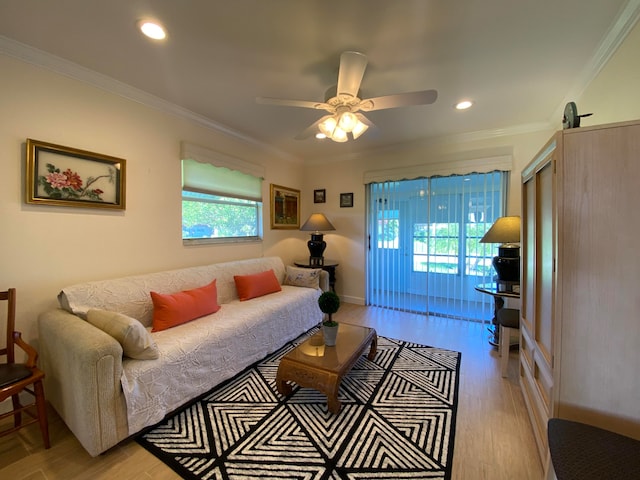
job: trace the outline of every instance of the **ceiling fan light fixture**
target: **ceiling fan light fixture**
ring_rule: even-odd
[[[339,119],[338,124],[341,129],[347,133],[352,132],[359,122],[359,121],[355,114],[349,111],[341,113]]]
[[[346,132],[339,127],[336,127],[333,132],[333,134],[330,138],[334,141],[340,143],[346,142],[348,139],[347,132]]]
[[[327,118],[318,125],[320,132],[329,138],[332,138],[333,133],[336,128],[337,124],[337,120],[333,117]]]
[[[361,136],[369,127],[365,124],[359,120],[357,120],[357,122],[351,133],[352,133],[354,140]]]
[[[299,139],[306,139],[315,133],[318,139],[320,133],[333,140],[340,143],[360,137],[368,128],[374,126],[361,112],[365,112],[418,105],[427,105],[432,104],[439,98],[436,90],[426,90],[402,93],[366,99],[362,99],[362,94],[360,88],[362,80],[368,61],[364,54],[353,51],[346,51],[341,54],[338,72],[338,82],[335,87],[331,87],[326,91],[324,102],[282,99],[265,97],[256,97],[257,103],[263,104],[307,108],[326,111],[328,114],[316,121],[294,138]]]

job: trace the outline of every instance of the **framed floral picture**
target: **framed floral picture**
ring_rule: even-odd
[[[30,204],[114,209],[125,210],[125,200],[126,160],[92,152],[31,139],[27,139],[26,150],[26,202]]]
[[[325,203],[326,201],[326,189],[318,189],[314,190],[314,203]]]
[[[270,186],[270,193],[271,229],[300,229],[300,190],[285,187],[272,184]]]

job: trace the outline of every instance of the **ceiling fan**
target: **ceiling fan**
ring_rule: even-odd
[[[284,106],[290,106],[323,110],[329,112],[294,138],[303,139],[315,134],[320,134],[337,142],[345,142],[349,139],[356,139],[374,124],[360,112],[364,112],[409,106],[431,104],[435,102],[438,94],[436,90],[427,90],[397,94],[365,99],[358,98],[361,82],[367,65],[368,59],[364,54],[353,51],[346,51],[341,54],[337,85],[328,89],[326,93],[324,102],[319,102],[261,97],[256,98],[256,103]]]

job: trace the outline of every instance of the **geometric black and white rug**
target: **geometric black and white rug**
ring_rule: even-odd
[[[451,479],[461,353],[378,336],[377,354],[373,362],[362,356],[341,383],[339,397],[343,407],[338,415],[327,412],[326,396],[311,389],[295,387],[287,399],[277,392],[275,381],[279,360],[289,351],[315,331],[306,334],[212,390],[137,437],[138,442],[185,479],[348,479],[359,480],[382,479]]]

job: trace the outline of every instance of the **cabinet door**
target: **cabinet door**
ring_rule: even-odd
[[[520,383],[532,424],[541,459],[545,462],[547,454],[547,422],[552,414],[553,363],[554,341],[554,293],[555,205],[555,165],[554,156],[558,150],[554,140],[523,172],[522,198],[523,204],[522,280],[521,333],[521,357]]]
[[[562,382],[555,395],[558,416],[591,424],[640,439],[640,253],[638,245],[640,237],[640,122],[629,125],[615,125],[575,131],[565,134],[562,170],[557,172],[562,178],[562,193],[559,223],[559,274],[562,279],[562,302],[560,316],[562,323],[561,362],[555,361]]]

